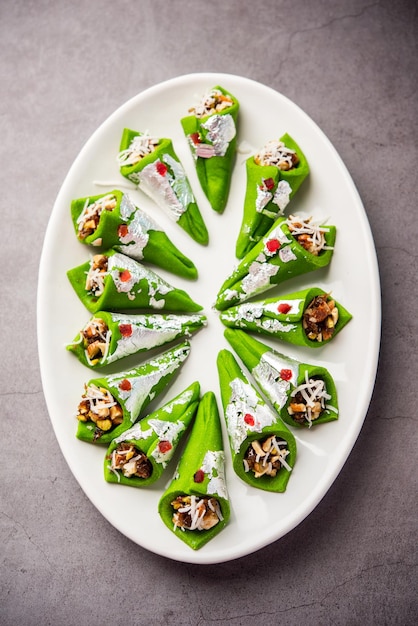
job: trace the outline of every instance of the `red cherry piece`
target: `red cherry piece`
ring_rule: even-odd
[[[167,172],[167,168],[168,169],[166,165],[160,161],[157,161],[156,163],[156,167],[157,171],[161,176],[165,176]]]
[[[280,303],[277,308],[278,312],[282,314],[286,314],[291,310],[291,306],[287,303]]]
[[[128,282],[131,278],[131,273],[128,271],[130,270],[124,270],[120,272],[119,277],[122,283],[123,282]]]
[[[119,387],[120,389],[124,391],[130,391],[132,388],[131,382],[127,379],[124,379],[120,382]]]
[[[199,469],[194,475],[194,482],[198,483],[202,483],[204,479],[205,475],[203,470],[201,469]]]
[[[280,243],[278,239],[272,239],[267,241],[266,246],[268,250],[268,251],[273,253],[277,251],[280,247],[281,244]]]
[[[164,454],[165,453],[166,453],[172,449],[172,445],[169,441],[165,440],[163,440],[159,442],[158,447],[160,452]]]
[[[133,331],[132,325],[130,324],[120,324],[119,326],[119,330],[122,336],[125,337],[129,337],[132,335]]]
[[[264,179],[264,181],[263,181],[266,188],[270,191],[274,188],[275,184],[273,178],[267,178],[269,179]]]
[[[199,143],[200,143],[200,136],[198,132],[190,134],[190,138],[192,142],[196,145]]]
[[[120,224],[118,228],[118,236],[121,238],[125,237],[128,233],[128,226],[125,224]]]
[[[254,426],[255,422],[254,418],[251,414],[247,413],[244,417],[244,422],[250,426]]]
[[[291,380],[292,376],[292,371],[289,369],[282,369],[280,372],[280,376],[282,380],[288,381]]]

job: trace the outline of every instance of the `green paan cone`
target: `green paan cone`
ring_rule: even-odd
[[[206,317],[200,314],[181,315],[169,314],[151,314],[133,315],[100,311],[93,316],[82,330],[77,335],[72,343],[67,346],[68,350],[74,353],[81,362],[88,367],[95,368],[102,367],[131,355],[145,351],[165,344],[181,337],[190,336],[206,324]]]
[[[212,392],[207,392],[201,399],[191,434],[181,458],[172,482],[161,498],[159,505],[159,512],[163,521],[174,534],[195,550],[200,548],[221,531],[229,521],[230,510],[224,471],[224,456],[221,426],[215,397]]]
[[[292,278],[327,266],[331,262],[336,235],[336,226],[320,226],[307,219],[291,216],[287,218],[281,216],[265,236],[242,260],[224,283],[219,291],[215,305],[218,310],[222,310],[246,301],[250,298]]]
[[[121,174],[134,183],[145,193],[173,219],[197,242],[204,245],[208,243],[208,232],[194,197],[190,184],[183,167],[175,153],[171,139],[165,138],[153,138],[143,133],[125,128],[122,135],[118,160]]]
[[[95,255],[92,260],[68,271],[67,276],[80,299],[91,313],[95,313],[100,310],[118,311],[126,309],[147,309],[184,312],[192,312],[199,311],[203,308],[193,301],[184,290],[176,289],[151,270],[133,259],[115,251],[107,251],[106,253]]]
[[[273,336],[288,343],[315,348],[330,342],[344,327],[352,318],[351,314],[325,291],[317,287],[313,287],[275,298],[245,303],[228,309],[219,316],[226,327],[239,328]]]
[[[181,119],[181,123],[185,134],[188,140],[195,163],[197,175],[202,188],[213,209],[220,213],[224,211],[228,198],[235,159],[237,138],[237,128],[239,104],[236,98],[220,86],[216,86],[204,96],[201,103],[191,110],[191,114]]]
[[[249,370],[262,391],[280,414],[285,422],[293,426],[309,427],[338,419],[338,404],[336,387],[331,375],[324,367],[303,363],[287,357],[279,353],[240,330],[226,329],[225,334],[226,338]]]
[[[243,258],[266,233],[272,226],[274,222],[284,211],[290,200],[295,194],[304,180],[309,175],[309,167],[305,156],[299,147],[289,135],[285,134],[276,142],[271,142],[258,154],[247,159],[246,164],[247,179],[243,218],[236,246],[236,254],[237,258]]]
[[[128,194],[115,190],[109,193],[72,200],[71,207],[71,214],[77,238],[80,242],[103,249],[114,249],[138,261],[144,261],[152,264],[183,277],[193,279],[197,278],[197,270],[192,261],[179,251],[158,224],[132,202]]]
[[[199,403],[200,385],[196,381],[184,391],[162,407],[141,420],[113,440],[108,449],[104,464],[104,475],[106,481],[136,487],[144,487],[157,481],[170,461],[181,439],[185,433],[195,414]]]
[[[234,471],[243,481],[256,488],[274,492],[285,492],[296,457],[296,443],[294,437],[277,413],[272,410],[248,381],[231,352],[227,350],[220,350],[217,361],[221,393],[233,462]]]
[[[77,415],[78,421],[77,437],[82,440],[95,443],[108,443],[113,439],[132,426],[137,420],[143,408],[149,404],[168,384],[190,353],[190,343],[186,341],[181,344],[144,363],[138,367],[122,373],[90,380],[85,386],[85,391],[80,402]]]

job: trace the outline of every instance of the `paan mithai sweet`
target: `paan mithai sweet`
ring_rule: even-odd
[[[100,310],[118,311],[126,309],[145,309],[183,312],[193,312],[202,310],[201,306],[193,301],[185,291],[175,288],[148,267],[114,250],[94,255],[92,259],[68,271],[67,275],[77,295],[91,313],[95,313]]]
[[[303,363],[285,356],[240,330],[227,329],[224,335],[252,375],[261,390],[270,401],[285,422],[290,425],[310,428],[315,425],[337,420],[339,413],[336,387],[333,378],[327,369],[321,366]]]
[[[156,482],[160,477],[171,460],[178,445],[195,415],[199,403],[200,387],[199,383],[195,382],[172,400],[140,420],[136,424],[113,439],[108,448],[104,464],[104,475],[106,481],[140,488]]]
[[[238,304],[289,279],[326,266],[331,262],[336,236],[336,230],[335,226],[318,225],[309,218],[293,216],[286,217],[282,216],[278,218],[270,230],[240,262],[233,272],[224,282],[218,294],[215,306],[219,311]]]
[[[130,427],[139,419],[142,410],[164,389],[187,358],[190,352],[190,343],[186,341],[128,371],[93,379],[85,384],[83,394],[77,410],[78,427],[76,435],[79,439],[93,443],[108,443]]]
[[[189,114],[181,119],[182,126],[189,143],[193,157],[199,182],[213,209],[220,213],[224,211],[228,198],[235,159],[237,139],[237,131],[239,104],[236,98],[230,93],[220,86],[215,86],[203,95],[198,104],[190,108]]]
[[[209,391],[201,399],[191,433],[181,457],[173,479],[161,498],[159,504],[159,512],[162,520],[175,535],[196,551],[219,533],[227,525],[230,515],[230,508],[224,469],[225,458],[220,420],[215,395]]]
[[[206,325],[206,317],[201,314],[185,314],[181,315],[149,313],[135,315],[112,312],[98,311],[80,331],[71,343],[67,345],[67,349],[75,354],[81,363],[91,368],[99,368],[113,363],[130,355],[142,352],[165,344],[185,336],[189,337],[195,332]]]
[[[272,336],[288,343],[315,348],[320,347],[330,342],[346,325],[352,318],[351,314],[325,290],[318,287],[313,287],[288,294],[264,300],[248,302],[229,308],[221,313],[220,318],[226,327],[238,328]]]
[[[305,156],[300,148],[289,135],[285,134],[278,140],[271,140],[256,154],[248,158],[246,162],[246,171],[247,177],[243,216],[242,222],[236,244],[236,256],[240,259],[244,257],[265,234],[270,229],[274,222],[283,212],[309,173],[309,167]]]
[[[270,408],[255,388],[248,380],[231,352],[225,349],[219,352],[217,362],[222,400],[232,456],[233,468],[238,477],[251,486],[264,490],[275,492],[285,492],[296,458],[296,442],[293,435],[277,413]]]
[[[135,184],[146,194],[198,243],[206,245],[209,239],[208,232],[195,199],[188,179],[184,169],[173,147],[172,140],[168,138],[158,138],[131,129],[125,128],[122,135],[118,160],[121,174]]]
[[[136,206],[128,194],[118,190],[113,190],[108,193],[75,199],[71,204],[71,213],[76,235],[80,242],[105,250],[113,249],[126,255],[136,260],[152,264],[183,277],[193,279],[197,278],[197,270],[193,262],[180,251],[172,242],[160,226],[144,211]]]

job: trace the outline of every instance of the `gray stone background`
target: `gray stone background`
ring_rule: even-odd
[[[282,624],[417,624],[417,492],[416,469],[417,431],[417,212],[417,4],[412,0],[366,2],[362,0],[274,1],[181,0],[123,1],[0,0],[1,259],[2,275],[1,308],[2,349],[1,382],[2,417],[0,534],[1,540],[0,623],[5,625],[164,624],[216,625]],[[36,323],[37,272],[44,234],[56,195],[73,160],[88,137],[123,102],[149,86],[179,75],[198,71],[225,72],[252,78],[280,91],[307,112],[331,140],[345,162],[363,199],[375,240],[381,276],[383,316],[381,355],[374,395],[361,434],[343,470],[322,502],[302,524],[276,543],[250,556],[223,564],[202,566],[173,562],[147,552],[116,531],[89,502],[74,479],[56,443],[44,401],[37,358]]]

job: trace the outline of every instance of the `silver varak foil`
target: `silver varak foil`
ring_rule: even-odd
[[[127,194],[124,194],[121,201],[120,210],[122,219],[128,221],[133,214],[133,218],[127,225],[127,234],[120,238],[121,245],[115,246],[117,250],[139,261],[143,259],[144,255],[144,250],[149,240],[149,230],[158,231],[162,230],[155,221],[150,218],[144,211],[135,206]]]
[[[141,171],[137,173],[139,187],[176,221],[183,215],[191,203],[195,202],[193,193],[182,165],[168,154],[164,154],[162,161],[170,168],[172,173],[168,169],[164,176],[158,170],[158,165],[162,163],[159,159],[148,165]]]
[[[213,154],[211,154],[206,150],[199,155],[199,144],[196,148],[197,155],[206,158],[210,156],[225,156],[230,142],[236,135],[236,129],[233,117],[229,114],[223,115],[211,115],[206,122],[202,124],[203,128],[208,131],[205,139],[209,140],[213,147]]]

